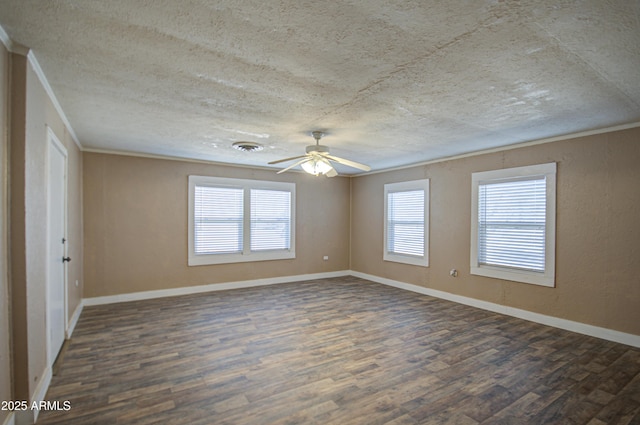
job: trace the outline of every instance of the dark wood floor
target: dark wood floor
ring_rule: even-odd
[[[43,411],[37,424],[232,424],[236,425],[263,424],[463,424],[640,424],[640,350],[630,347],[468,307],[350,277],[346,277],[85,308],[46,399],[71,402],[71,411]]]

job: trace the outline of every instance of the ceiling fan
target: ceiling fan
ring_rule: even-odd
[[[338,174],[330,162],[334,162],[364,171],[369,171],[370,167],[366,165],[345,159],[330,155],[329,147],[318,144],[324,133],[320,131],[314,131],[310,134],[314,137],[316,144],[307,146],[305,155],[297,156],[269,162],[268,164],[275,164],[295,160],[299,160],[291,165],[279,171],[278,175],[301,164],[302,169],[308,173],[316,176],[322,174],[332,178]]]

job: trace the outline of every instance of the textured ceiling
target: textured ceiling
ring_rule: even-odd
[[[371,165],[376,170],[544,138],[640,121],[640,0],[534,1],[408,1],[378,0],[356,1],[266,0],[252,1],[96,0],[0,0],[0,24],[14,42],[31,48],[82,145],[89,150],[123,151],[264,166],[270,161],[304,153],[305,146],[314,142],[308,132],[320,128],[328,133],[321,143],[330,146],[333,154]],[[247,153],[234,150],[230,145],[239,139],[264,144],[264,151]],[[347,174],[357,170],[338,168]]]

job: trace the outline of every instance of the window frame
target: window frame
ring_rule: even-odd
[[[471,239],[470,256],[470,274],[476,275],[555,288],[555,249],[556,227],[556,185],[557,163],[550,163],[496,170],[472,173]],[[480,264],[478,259],[479,249],[479,188],[482,184],[506,182],[526,179],[527,178],[544,177],[546,185],[545,234],[545,272],[540,272],[495,265]]]
[[[296,258],[295,251],[295,234],[296,222],[295,218],[296,202],[295,183],[253,180],[206,176],[190,175],[188,179],[188,266],[220,264],[290,259]],[[227,188],[242,189],[244,198],[243,207],[243,251],[238,253],[200,254],[195,254],[195,230],[194,226],[195,200],[195,186],[205,186]],[[282,249],[259,251],[251,251],[251,189],[284,191],[291,193],[290,206],[290,238],[289,249]]]
[[[416,180],[384,184],[384,220],[383,225],[384,229],[383,240],[383,260],[388,261],[425,267],[429,267],[429,216],[430,194],[430,179]],[[389,193],[408,191],[415,191],[418,190],[424,190],[424,247],[422,256],[416,256],[387,251],[389,231],[388,225]]]

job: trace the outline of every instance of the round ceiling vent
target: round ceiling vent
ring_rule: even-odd
[[[263,150],[264,147],[261,144],[249,141],[239,141],[232,144],[232,147],[235,149],[246,152],[253,152]]]

